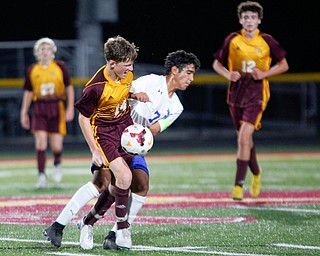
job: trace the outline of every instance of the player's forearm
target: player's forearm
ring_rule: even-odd
[[[283,59],[275,65],[274,66],[269,69],[271,70],[266,71],[266,77],[268,77],[278,75],[283,73],[287,71],[288,71],[289,67],[286,59],[285,58]]]
[[[224,77],[228,80],[230,80],[230,74],[229,70],[224,67],[219,61],[215,60],[212,65],[214,70],[220,75]]]
[[[159,126],[159,122],[155,122],[157,123],[152,124],[149,128],[153,136],[155,136],[160,133],[161,129],[160,124]]]
[[[78,117],[79,124],[85,139],[89,147],[91,152],[93,152],[97,150],[99,150],[96,144],[91,127],[90,120],[90,119],[84,116],[80,113],[79,114],[79,119]]]
[[[24,91],[22,103],[20,114],[27,114],[29,110],[32,100],[33,96],[33,92],[29,91]]]
[[[73,85],[69,85],[68,87],[67,85],[67,93],[66,91],[67,97],[67,108],[72,108],[73,110],[75,97],[74,89]]]

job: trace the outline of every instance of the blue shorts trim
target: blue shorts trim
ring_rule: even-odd
[[[132,162],[130,168],[131,170],[138,169],[142,169],[149,177],[149,172],[147,166],[147,164],[145,160],[144,156],[134,156],[132,160]]]

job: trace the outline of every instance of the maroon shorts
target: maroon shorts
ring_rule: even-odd
[[[263,112],[263,110],[262,105],[252,105],[244,108],[232,106],[229,105],[229,109],[231,116],[233,124],[236,130],[239,130],[242,122],[245,122],[250,123],[254,126],[257,131],[261,128],[261,120]]]
[[[121,135],[124,129],[128,126],[132,124],[132,120],[128,119],[127,121],[120,124],[116,124],[107,126],[100,126],[96,127],[97,131],[95,135],[96,140],[100,148],[103,152],[105,156],[107,161],[107,165],[114,160],[119,157],[122,157],[130,167],[132,161],[133,155],[131,155],[127,153],[122,149],[121,144]]]
[[[31,131],[35,131],[40,130],[45,131],[49,133],[58,133],[64,136],[66,135],[66,128],[65,113],[63,101],[50,100],[44,101],[46,100],[42,100],[34,102],[32,117]]]

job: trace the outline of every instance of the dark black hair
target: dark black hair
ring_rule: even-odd
[[[177,51],[169,53],[165,59],[165,62],[164,66],[165,70],[164,71],[165,75],[169,74],[171,72],[171,68],[174,66],[178,67],[180,73],[182,71],[185,66],[190,64],[194,64],[195,68],[195,70],[198,70],[200,67],[200,62],[196,55],[195,55],[192,53],[187,53],[186,51],[182,50],[177,50]]]

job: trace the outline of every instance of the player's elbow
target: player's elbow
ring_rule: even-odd
[[[217,71],[218,61],[216,60],[214,60],[212,66],[213,70]]]
[[[289,70],[289,66],[287,60],[285,59],[283,59],[280,63],[283,73],[288,71]]]

